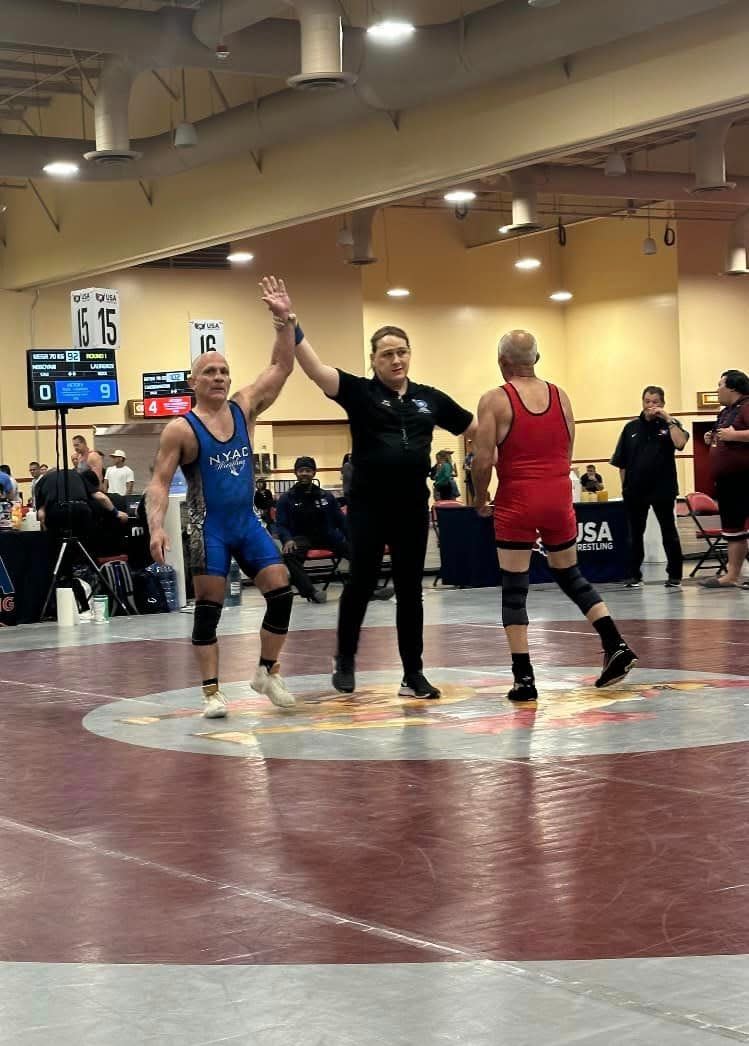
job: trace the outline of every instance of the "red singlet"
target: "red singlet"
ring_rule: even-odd
[[[497,470],[499,485],[494,504],[494,527],[498,547],[525,549],[534,547],[539,533],[546,549],[557,552],[576,543],[577,523],[573,506],[570,476],[570,435],[557,387],[548,383],[549,403],[545,411],[536,414],[527,408],[513,385],[508,383],[502,386],[510,401],[513,416],[509,432],[498,448]]]

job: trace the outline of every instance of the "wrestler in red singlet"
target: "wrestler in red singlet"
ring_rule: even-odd
[[[508,382],[501,387],[509,399],[512,412],[511,428],[499,445],[496,466],[499,484],[494,506],[494,528],[498,548],[530,549],[534,547],[539,533],[547,551],[558,551],[572,546],[576,542],[577,524],[573,504],[570,477],[570,433],[557,387],[547,382],[549,396],[547,409],[539,413],[529,410],[512,382]]]

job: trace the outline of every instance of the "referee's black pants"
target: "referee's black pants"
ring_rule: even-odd
[[[377,583],[385,546],[389,546],[392,568],[392,577],[397,601],[396,624],[399,650],[405,674],[422,670],[423,633],[422,583],[429,525],[426,491],[423,497],[397,501],[391,497],[378,501],[352,496],[349,503],[348,520],[351,550],[350,573],[339,604],[338,634],[338,655],[344,658],[353,658],[357,651],[360,632],[368,604]]]
[[[681,580],[683,572],[683,555],[674,515],[675,497],[671,496],[662,497],[626,493],[624,497],[624,505],[627,517],[630,538],[629,577],[640,582],[642,578],[642,565],[644,558],[644,537],[649,511],[652,507],[661,531],[663,545],[667,560],[667,575],[670,580]]]

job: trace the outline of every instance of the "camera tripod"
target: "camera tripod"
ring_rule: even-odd
[[[44,620],[52,595],[61,586],[60,577],[67,558],[70,562],[70,577],[72,581],[72,566],[76,551],[80,553],[95,573],[101,585],[126,615],[131,615],[132,611],[120,597],[109,583],[101,569],[90,554],[79,537],[74,536],[72,522],[73,507],[70,499],[69,480],[69,467],[65,456],[67,445],[66,408],[59,408],[60,426],[63,450],[63,488],[64,496],[62,507],[66,515],[67,526],[62,532],[62,542],[40,617],[40,621]]]

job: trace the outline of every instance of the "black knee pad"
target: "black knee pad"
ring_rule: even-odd
[[[526,606],[529,587],[529,572],[513,572],[502,570],[502,623],[505,628],[509,626],[527,626],[529,622]]]
[[[222,611],[222,605],[213,601],[203,600],[196,600],[192,636],[192,644],[198,646],[214,645],[217,641],[217,628]]]
[[[593,607],[602,602],[600,595],[581,573],[579,567],[575,565],[570,567],[558,569],[550,567],[550,571],[554,579],[566,596],[576,604],[585,616]]]
[[[264,594],[267,606],[265,615],[262,622],[262,628],[275,635],[286,635],[288,632],[293,600],[292,590],[289,585],[271,590]]]

